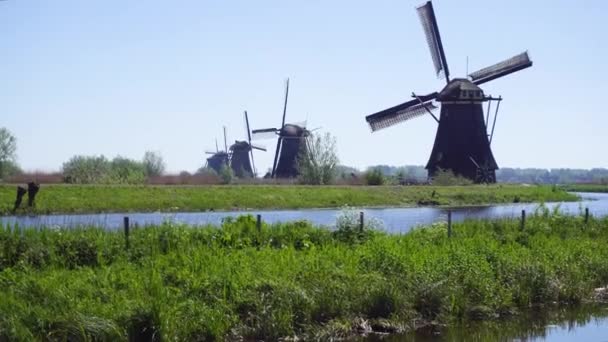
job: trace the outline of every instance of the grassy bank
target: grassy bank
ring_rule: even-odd
[[[52,230],[12,232],[6,229],[0,231],[0,340],[146,340],[233,340],[243,337],[249,340],[273,340],[287,336],[326,339],[330,336],[343,337],[365,330],[399,332],[430,322],[450,323],[457,320],[486,319],[508,316],[531,306],[557,302],[575,304],[591,298],[595,288],[608,284],[608,219],[591,219],[586,225],[581,218],[542,212],[537,216],[528,218],[525,231],[521,231],[518,220],[474,221],[455,224],[453,238],[447,238],[446,224],[438,224],[400,236],[386,234],[372,230],[358,231],[355,217],[341,220],[337,232],[330,232],[300,222],[262,227],[258,232],[252,216],[226,222],[220,227],[192,228],[170,224],[133,231],[128,251],[122,233],[88,229],[73,231]]]
[[[608,184],[569,184],[571,185],[566,185],[562,186],[563,189],[567,191],[580,192],[591,192],[604,193],[608,193]]]
[[[303,186],[287,185],[275,186],[253,185],[215,186],[103,186],[49,185],[43,187],[37,197],[35,213],[78,213],[148,211],[193,211],[247,209],[278,209],[315,208],[351,206],[404,206],[427,205],[473,205],[495,203],[560,201],[577,200],[576,196],[570,195],[563,190],[548,186],[526,186],[504,185],[482,186],[382,186],[378,187],[360,186]],[[15,193],[15,186],[0,186],[0,211],[6,214],[12,210]]]

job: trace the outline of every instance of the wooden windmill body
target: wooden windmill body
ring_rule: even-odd
[[[495,172],[498,167],[490,147],[501,97],[497,98],[486,96],[479,86],[484,83],[532,66],[527,51],[504,61],[470,74],[468,78],[449,79],[449,72],[432,4],[429,0],[426,4],[417,8],[427,40],[437,75],[442,76],[446,79],[447,84],[441,91],[421,96],[411,94],[415,99],[365,117],[373,132],[429,113],[438,123],[434,145],[426,167],[430,179],[441,170],[449,170],[456,174],[470,179],[478,183],[492,183],[496,181]],[[489,121],[490,107],[493,101],[497,102],[491,131]],[[435,102],[441,103],[439,119],[432,112],[439,108]],[[488,111],[484,120],[484,103],[488,103]]]

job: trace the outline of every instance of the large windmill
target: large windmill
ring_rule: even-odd
[[[448,67],[432,4],[430,1],[417,9],[426,37],[437,74],[445,78],[447,85],[439,92],[423,95],[411,94],[415,99],[365,117],[373,132],[429,113],[439,123],[432,152],[426,167],[431,178],[441,169],[450,171],[480,183],[495,183],[495,172],[498,168],[490,147],[501,97],[495,98],[485,95],[479,85],[532,66],[527,51],[504,61],[471,73],[468,78],[457,78],[450,80]],[[490,134],[489,131],[489,114],[492,101],[498,101]],[[441,102],[441,109],[439,118],[432,114],[437,107],[433,101]],[[482,102],[488,102],[488,111],[485,122]]]
[[[306,129],[305,124],[285,124],[288,97],[289,91],[289,78],[286,82],[284,105],[282,121],[280,128],[270,128],[253,130],[252,133],[256,139],[266,138],[269,136],[278,136],[277,145],[271,175],[272,178],[293,178],[299,175],[297,164],[297,160],[300,153],[306,153],[307,149],[307,138],[310,134],[310,131]]]
[[[229,166],[230,157],[228,153],[226,131],[226,127],[223,127],[224,141],[224,150],[219,150],[216,138],[216,152],[211,151],[207,151],[204,153],[212,155],[208,159],[207,157],[206,167],[210,168],[216,172],[216,174],[220,172],[222,168]]]
[[[257,172],[256,172],[253,155],[253,149],[264,151],[266,151],[265,147],[252,144],[252,139],[247,111],[245,111],[244,114],[245,126],[247,134],[247,141],[235,141],[235,143],[230,146],[230,165],[236,177],[255,177]]]

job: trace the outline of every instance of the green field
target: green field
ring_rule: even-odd
[[[534,306],[558,303],[570,305],[597,299],[593,288],[608,285],[608,219],[592,219],[586,224],[581,217],[567,217],[541,210],[538,215],[529,217],[522,232],[518,220],[472,221],[453,225],[453,237],[448,239],[444,222],[403,235],[389,235],[373,230],[359,231],[354,216],[339,219],[339,229],[335,233],[299,222],[262,227],[259,232],[251,216],[225,222],[222,227],[194,228],[167,223],[163,226],[133,230],[127,251],[123,233],[91,229],[73,230],[11,231],[0,228],[0,341],[62,340],[186,340],[191,341],[236,340],[271,340],[296,336],[306,339],[351,336],[365,326],[377,331],[398,332],[413,329],[432,322],[449,324],[458,321],[507,318]]]
[[[43,185],[37,198],[34,213],[71,213],[181,211],[268,209],[322,208],[349,206],[405,206],[428,205],[475,205],[495,203],[565,201],[577,200],[577,197],[557,188],[548,186],[483,185],[475,186],[347,186],[239,185],[215,186],[119,186]],[[12,210],[16,186],[2,185],[0,189],[0,212],[7,214]],[[29,210],[25,209],[19,212],[28,214]]]

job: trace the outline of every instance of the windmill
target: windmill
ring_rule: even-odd
[[[247,141],[235,141],[235,143],[230,146],[230,165],[234,173],[237,177],[256,176],[256,172],[253,155],[253,149],[264,151],[266,151],[265,147],[252,144],[251,141],[252,140],[247,111],[245,111],[244,114],[245,126],[247,134]]]
[[[228,153],[226,133],[226,127],[223,127],[224,139],[224,144],[225,150],[219,150],[216,139],[216,152],[210,151],[204,152],[211,155],[207,160],[206,167],[213,169],[217,173],[219,173],[223,167],[228,166],[229,164],[230,157]]]
[[[270,128],[253,130],[252,133],[255,139],[261,139],[278,135],[277,143],[271,176],[273,178],[293,178],[298,176],[299,172],[297,166],[297,159],[300,153],[307,151],[307,138],[310,134],[310,131],[306,129],[306,123],[289,124],[285,124],[287,104],[289,91],[289,78],[286,82],[284,105],[282,121],[280,128]]]
[[[498,168],[490,147],[493,135],[501,97],[486,96],[479,85],[532,66],[527,51],[496,64],[469,74],[469,78],[457,78],[450,80],[448,67],[431,1],[417,8],[430,50],[432,59],[437,75],[445,78],[447,84],[441,91],[419,96],[412,92],[415,99],[365,117],[373,132],[429,113],[439,123],[433,148],[426,166],[430,179],[440,170],[448,170],[479,183],[492,183],[496,181],[495,172]],[[488,133],[490,108],[493,100],[497,102],[491,133]],[[440,115],[438,119],[432,112],[438,108],[434,101],[441,103]],[[484,111],[482,105],[484,101],[488,103],[487,117],[484,121]]]

